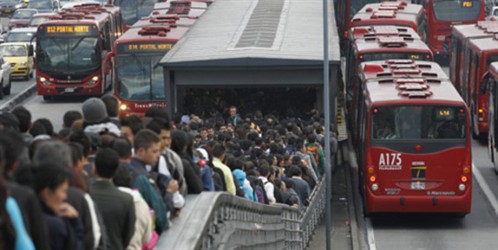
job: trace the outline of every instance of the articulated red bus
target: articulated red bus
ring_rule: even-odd
[[[461,85],[461,79],[467,79],[467,72],[462,72],[463,65],[468,63],[468,58],[470,52],[469,45],[469,41],[473,39],[477,39],[494,36],[492,35],[498,32],[498,21],[480,21],[476,24],[456,25],[452,27],[451,36],[451,48],[449,68],[450,75],[450,79],[455,86],[457,90],[462,96],[466,100],[467,93],[463,93]],[[464,60],[465,57],[467,60]]]
[[[489,70],[489,76],[487,79],[487,85],[489,94],[488,105],[488,119],[489,123],[488,130],[488,150],[490,158],[493,163],[494,168],[496,173],[498,174],[498,112],[498,62],[490,63]]]
[[[424,34],[422,36],[435,55],[448,55],[449,53],[451,26],[461,24],[472,24],[476,23],[480,20],[484,20],[485,16],[485,0],[426,0],[423,2],[425,14],[425,23],[427,24],[424,29]]]
[[[154,106],[166,107],[164,84],[162,68],[157,65],[164,56],[173,46],[187,31],[189,27],[176,26],[175,23],[180,17],[173,15],[164,16],[156,15],[150,18],[143,18],[136,23],[125,32],[115,43],[115,70],[117,74],[114,92],[115,96],[120,100],[120,116],[124,116],[132,114],[142,116],[149,107]]]
[[[375,25],[371,26],[363,26],[355,27],[351,28],[348,37],[349,42],[351,43],[358,39],[370,38],[374,37],[387,36],[395,36],[412,38],[416,39],[420,39],[420,38],[417,32],[411,28],[407,27],[391,25]]]
[[[486,83],[486,77],[488,70],[488,66],[493,62],[498,61],[498,37],[494,36],[494,37],[471,40],[470,43],[470,59],[469,63],[463,65],[462,70],[463,71],[469,72],[469,79],[462,82],[463,91],[467,93],[468,99],[466,101],[470,109],[472,129],[472,135],[476,138],[485,139],[488,131],[488,119],[487,115],[488,103],[488,93]]]
[[[359,87],[354,84],[357,75],[359,64],[362,62],[382,60],[393,59],[406,59],[428,61],[432,61],[433,59],[432,53],[425,43],[421,40],[410,37],[394,36],[381,36],[369,38],[359,39],[354,41],[349,48],[346,59],[346,105],[348,112],[349,121],[353,127],[355,123],[351,115],[356,113],[355,108],[357,88]]]
[[[111,57],[112,45],[119,34],[115,24],[112,12],[98,8],[90,10],[86,7],[78,11],[75,6],[74,9],[64,11],[55,16],[50,17],[50,20],[39,25],[36,37],[36,80],[38,93],[45,99],[61,95],[101,95],[112,86],[113,70]],[[103,6],[104,9],[116,9],[112,6]]]
[[[393,25],[413,28],[419,34],[423,34],[424,20],[424,15],[422,5],[411,4],[407,4],[404,2],[381,2],[383,3],[371,4],[367,4],[359,11],[353,17],[348,28],[371,25]]]
[[[152,12],[152,15],[156,14],[176,14],[181,16],[195,19],[201,16],[207,9],[209,5],[209,2],[194,1],[188,0],[190,1],[172,1],[162,2],[156,3]]]
[[[468,108],[446,76],[441,79],[433,78],[429,80],[424,77],[395,77],[388,79],[367,81],[361,85],[359,105],[359,136],[360,140],[358,153],[360,190],[364,199],[364,214],[390,212],[426,212],[468,214],[471,210],[472,178],[472,164]],[[367,62],[361,67],[369,67],[365,64],[378,64],[381,70],[383,62]]]

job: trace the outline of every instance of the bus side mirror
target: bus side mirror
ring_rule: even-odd
[[[33,45],[29,44],[31,45],[28,45],[28,56],[33,56],[34,52]]]

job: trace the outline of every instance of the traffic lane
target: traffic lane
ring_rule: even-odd
[[[474,140],[472,142],[472,154],[474,166],[476,168],[481,172],[481,174],[485,181],[485,184],[488,185],[495,198],[498,199],[498,176],[494,170],[492,163],[489,158],[487,144]]]
[[[15,96],[28,88],[33,84],[35,83],[34,77],[28,80],[25,80],[21,78],[12,78],[11,81],[11,91],[10,95],[5,95],[3,99],[0,100],[0,106],[1,106],[13,99]]]
[[[453,215],[443,214],[389,214],[372,216],[371,221],[373,227],[376,249],[487,249],[498,249],[498,219],[491,209],[474,178],[473,187],[472,212],[463,218],[457,218]]]

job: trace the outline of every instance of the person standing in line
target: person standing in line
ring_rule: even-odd
[[[212,162],[214,166],[214,167],[219,169],[223,172],[224,178],[226,185],[226,191],[234,195],[236,195],[236,190],[234,182],[232,173],[229,167],[223,163],[225,156],[226,151],[225,147],[221,144],[220,143],[216,143],[213,147],[212,151],[213,157]]]
[[[236,126],[238,122],[239,122],[241,118],[239,114],[237,112],[237,107],[233,105],[229,107],[229,117],[227,119],[227,124],[233,124],[231,125]]]
[[[122,192],[113,184],[112,179],[119,165],[119,156],[115,151],[109,148],[104,148],[97,152],[95,159],[94,175],[96,176],[96,181],[90,186],[90,194],[102,216],[110,241],[111,249],[122,250],[127,248],[134,234],[136,217],[133,197],[129,194]]]

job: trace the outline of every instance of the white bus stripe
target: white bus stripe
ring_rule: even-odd
[[[366,218],[366,222],[367,232],[368,242],[369,250],[376,250],[376,249],[375,241],[374,232],[370,218]]]

